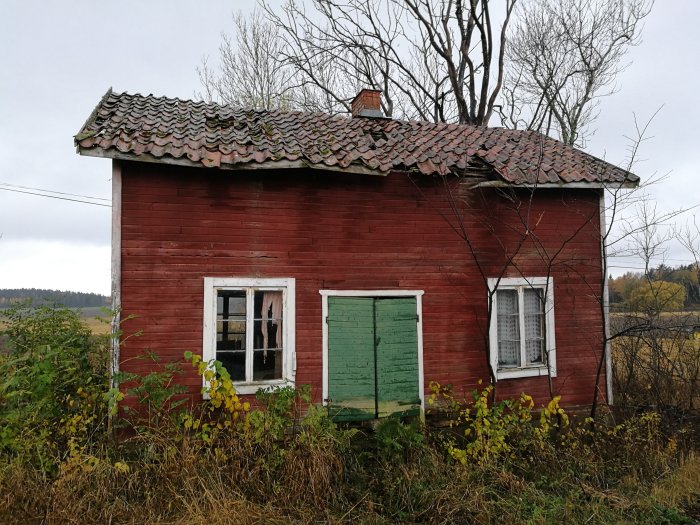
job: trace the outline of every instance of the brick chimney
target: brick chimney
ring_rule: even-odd
[[[384,118],[384,115],[381,109],[381,90],[367,89],[362,89],[351,102],[351,109],[352,117],[365,117]]]

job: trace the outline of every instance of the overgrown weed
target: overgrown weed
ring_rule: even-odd
[[[475,523],[670,523],[690,523],[700,511],[700,464],[697,456],[679,436],[665,432],[658,413],[643,413],[615,425],[570,421],[555,397],[546,407],[536,407],[529,396],[493,405],[488,385],[467,400],[457,399],[449,389],[434,383],[430,406],[446,409],[452,427],[442,431],[425,427],[420,421],[382,420],[373,433],[335,425],[322,407],[313,406],[308,388],[285,388],[257,394],[257,409],[238,396],[225,368],[188,353],[184,363],[159,363],[152,375],[124,377],[136,410],[122,412],[120,438],[115,440],[108,422],[124,395],[109,389],[106,367],[95,355],[107,348],[88,336],[70,313],[27,309],[12,314],[9,320],[11,352],[0,356],[0,418],[3,422],[0,458],[0,523],[228,523],[235,516],[236,523]],[[192,406],[182,402],[175,380],[183,366],[194,366],[205,378],[208,402]]]

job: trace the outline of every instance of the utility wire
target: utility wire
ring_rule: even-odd
[[[0,181],[0,186],[7,186],[13,188],[17,188],[25,190],[31,190],[68,196],[73,197],[77,197],[86,198],[92,200],[96,200],[100,201],[111,202],[111,200],[106,198],[93,197],[91,196],[64,192],[39,188],[25,186],[8,183]]]
[[[63,197],[55,195],[51,195],[33,192],[10,188],[0,187],[0,191],[1,190],[20,193],[39,196],[61,200],[88,204],[111,208],[111,205],[101,203],[78,199]]]

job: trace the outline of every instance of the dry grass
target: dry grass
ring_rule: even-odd
[[[69,317],[42,316],[39,327],[23,318],[24,331],[38,345],[82,339],[81,345],[70,353],[58,345],[52,359],[6,359],[3,375],[11,379],[0,393],[0,432],[0,523],[223,524],[397,524],[545,524],[602,525],[610,523],[685,524],[700,510],[700,458],[682,430],[674,433],[663,427],[660,415],[652,413],[635,416],[613,427],[600,422],[594,433],[587,424],[560,429],[532,426],[505,410],[488,409],[489,419],[473,418],[474,427],[482,432],[478,457],[465,456],[465,464],[452,460],[451,452],[475,445],[473,439],[453,430],[436,431],[385,419],[370,435],[335,426],[322,411],[310,407],[303,420],[297,409],[304,392],[282,388],[274,395],[260,395],[261,408],[246,413],[245,422],[213,434],[184,426],[182,416],[198,417],[197,413],[179,414],[166,409],[173,394],[151,375],[142,378],[145,421],[136,413],[117,422],[125,429],[116,440],[108,425],[104,368],[81,356],[93,356],[96,340]],[[220,421],[216,412],[207,412],[211,426]],[[56,397],[56,391],[67,386],[65,397]],[[43,404],[26,401],[28,392]]]
[[[681,506],[695,509],[700,513],[700,457],[696,452],[692,452],[680,462],[679,466],[656,483],[655,483],[650,492],[650,496],[653,501],[668,507],[677,507]],[[700,515],[696,517],[700,519]]]
[[[105,335],[111,333],[111,326],[109,322],[105,322],[102,318],[88,317],[83,317],[82,319],[84,323],[90,330],[94,335]]]
[[[119,470],[106,458],[91,464],[86,456],[80,460],[64,462],[57,477],[52,478],[14,462],[0,469],[0,523],[223,524],[385,524],[403,523],[450,524],[605,524],[609,523],[684,524],[700,506],[700,458],[694,453],[676,454],[658,443],[608,450],[610,444],[602,443],[600,449],[611,455],[589,462],[572,450],[553,450],[530,459],[497,462],[484,466],[461,466],[449,461],[438,446],[419,447],[406,456],[382,457],[369,437],[358,436],[360,448],[342,455],[329,444],[322,446],[296,441],[289,444],[280,461],[273,460],[274,448],[231,440],[219,447],[220,452],[191,443],[140,438],[133,442],[128,473]],[[634,456],[644,457],[645,465],[634,466]]]
[[[694,329],[697,323],[696,314],[679,313],[677,314],[667,313],[654,329],[649,327],[654,325],[653,319],[648,320],[648,326],[639,325],[640,320],[617,318],[618,329],[630,329],[629,335],[613,339],[613,371],[614,389],[616,393],[616,405],[622,409],[628,408],[634,411],[644,408],[671,409],[677,411],[682,418],[700,418],[700,339]]]

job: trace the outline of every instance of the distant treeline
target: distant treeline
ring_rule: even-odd
[[[609,281],[610,289],[610,302],[613,307],[623,308],[628,305],[634,309],[641,307],[637,304],[640,300],[645,301],[651,296],[667,300],[669,304],[674,303],[672,310],[685,308],[696,309],[700,308],[700,268],[696,264],[682,265],[673,268],[660,263],[658,267],[650,269],[648,273],[641,273],[629,272]]]
[[[31,300],[33,304],[50,303],[57,303],[70,308],[95,307],[109,306],[110,302],[109,297],[99,294],[67,291],[51,290],[45,289],[24,288],[20,289],[0,289],[0,308],[6,308],[20,301]]]

